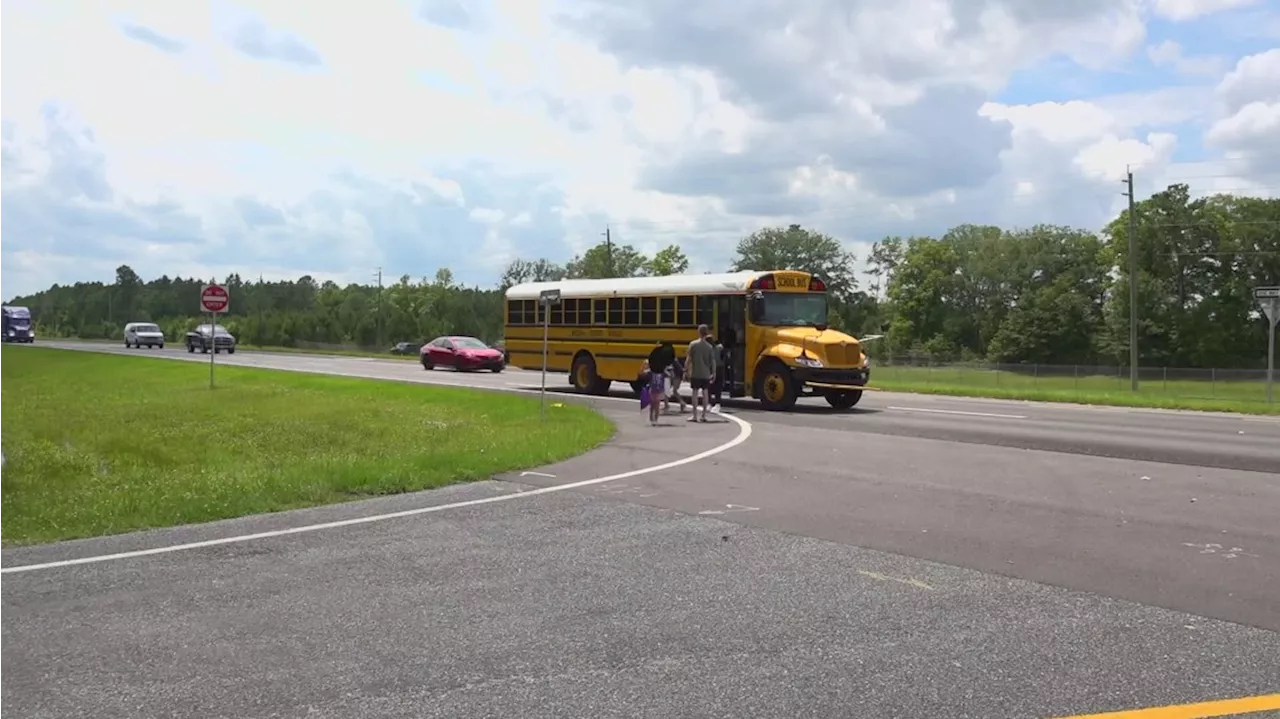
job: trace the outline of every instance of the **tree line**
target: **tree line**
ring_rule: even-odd
[[[763,228],[740,240],[728,269],[801,269],[825,278],[831,299],[830,325],[858,336],[881,336],[867,345],[873,354],[1014,363],[1119,364],[1127,363],[1129,336],[1128,211],[1098,232],[1047,225],[1012,230],[980,225],[961,225],[938,237],[887,237],[875,243],[863,262],[871,281],[859,287],[857,258],[836,238],[798,225]],[[1267,325],[1251,295],[1253,286],[1280,284],[1280,200],[1223,194],[1193,199],[1186,185],[1174,185],[1134,206],[1140,352],[1144,365],[1251,368],[1265,365]],[[505,269],[497,288],[466,287],[456,282],[447,267],[417,281],[407,275],[384,287],[318,281],[308,275],[293,281],[248,281],[236,273],[226,278],[233,309],[223,323],[246,344],[289,347],[317,343],[384,349],[399,341],[419,342],[446,333],[468,334],[493,342],[502,336],[503,291],[519,282],[687,273],[690,262],[677,244],[649,256],[629,244],[601,243],[564,263],[547,258],[516,259]],[[29,306],[43,335],[120,339],[125,321],[154,321],[171,337],[179,337],[202,319],[196,312],[200,286],[215,279],[166,277],[145,281],[127,266],[120,266],[112,283],[86,282],[54,287],[8,303]]]

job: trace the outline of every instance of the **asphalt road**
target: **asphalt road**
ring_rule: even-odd
[[[735,407],[754,430],[747,441],[723,454],[674,469],[562,492],[408,518],[163,555],[4,576],[4,710],[24,716],[655,716],[1047,717],[1280,691],[1280,420],[1239,416],[1111,409],[876,393],[850,414],[812,405],[788,415]],[[657,464],[722,443],[738,432],[734,424],[643,426],[637,405],[590,398],[623,427],[612,448],[527,475],[435,492],[194,527],[3,552],[6,567],[237,534],[556,485]],[[393,379],[513,387],[536,385],[536,373],[456,374],[398,361],[242,352],[218,362]]]

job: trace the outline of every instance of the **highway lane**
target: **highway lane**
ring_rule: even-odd
[[[871,392],[855,412],[837,412],[813,401],[790,413],[766,412],[736,401],[731,409],[756,425],[756,436],[713,472],[651,477],[641,484],[661,488],[658,500],[640,502],[694,513],[721,502],[756,507],[732,520],[1118,597],[1280,631],[1280,604],[1273,600],[1280,583],[1280,483],[1280,423],[1269,417],[951,398]],[[228,364],[505,388],[537,386],[538,373],[512,370],[498,374],[431,371],[406,361],[265,352],[239,352],[216,360]],[[74,342],[66,347],[142,355],[160,352]],[[165,350],[166,357],[191,358],[184,350]],[[551,375],[548,382],[563,390],[563,376]]]

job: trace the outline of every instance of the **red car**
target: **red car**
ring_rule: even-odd
[[[437,338],[423,345],[420,350],[420,360],[425,370],[431,370],[438,366],[451,367],[458,371],[486,369],[498,373],[505,367],[504,355],[502,351],[490,347],[476,338],[463,336],[446,336]]]

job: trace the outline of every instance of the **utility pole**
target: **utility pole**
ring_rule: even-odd
[[[1125,181],[1128,190],[1121,194],[1128,198],[1128,248],[1129,304],[1130,325],[1129,332],[1130,370],[1131,391],[1137,392],[1139,387],[1138,323],[1137,305],[1138,301],[1137,254],[1136,246],[1137,224],[1133,178],[1133,174],[1127,165]]]
[[[611,239],[611,230],[607,225],[606,230],[603,234],[605,238],[608,277],[613,278],[615,274],[613,251],[613,247]]]
[[[375,275],[377,290],[375,301],[375,328],[377,349],[381,349],[383,343],[382,336],[382,319],[381,315],[382,285],[382,267],[377,267]]]

